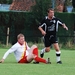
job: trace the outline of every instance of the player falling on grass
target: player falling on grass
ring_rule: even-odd
[[[50,63],[49,60],[45,60],[45,59],[39,57],[38,54],[38,49],[36,45],[34,45],[30,48],[26,42],[23,34],[19,34],[17,37],[17,41],[18,39],[17,43],[14,44],[4,55],[2,59],[1,61],[0,59],[0,63],[3,63],[6,58],[10,53],[14,52],[15,57],[18,63],[29,63],[33,60],[35,60],[37,62],[47,63],[45,64]]]
[[[50,47],[53,43],[53,45],[56,51],[57,63],[62,64],[61,59],[60,61],[60,56],[61,52],[59,48],[58,42],[57,38],[56,33],[58,30],[58,25],[59,25],[66,29],[67,31],[68,29],[68,27],[57,18],[54,16],[54,9],[50,8],[49,8],[47,12],[48,14],[49,15],[45,17],[42,21],[39,27],[38,28],[41,32],[44,37],[44,40],[45,48],[41,50],[40,55],[42,57],[43,57],[45,52],[49,52],[50,51]]]

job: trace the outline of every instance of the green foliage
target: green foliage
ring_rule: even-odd
[[[4,40],[6,40],[6,38],[5,38],[7,33],[6,29],[7,31],[7,27],[10,27],[10,37],[9,42],[14,44],[17,40],[16,38],[19,33],[23,33],[26,37],[27,42],[28,41],[32,40],[31,41],[37,42],[38,40],[38,36],[37,38],[38,35],[36,34],[39,34],[37,26],[35,25],[34,18],[31,12],[13,12],[9,11],[11,12],[0,12],[0,28],[1,26],[4,27],[4,31],[5,30],[3,33],[2,29],[0,33],[2,35],[0,37],[3,39],[5,39],[3,40],[0,39],[0,41],[3,41],[2,43],[6,43],[5,42]],[[3,37],[4,34],[5,37]],[[34,36],[36,37],[33,37]]]
[[[50,7],[52,7],[51,0],[34,0],[36,1],[36,5],[33,6],[32,9],[33,14],[36,20],[39,21],[42,19],[43,19],[43,18],[47,13],[47,9]],[[40,17],[39,18],[39,16],[40,16]]]
[[[6,33],[6,28],[4,26],[0,26],[0,46],[1,44],[6,42],[6,35],[5,37]]]
[[[72,1],[70,0],[65,0],[66,4],[66,6],[71,6],[72,5]]]
[[[15,44],[14,43],[18,40],[16,38],[19,33],[23,33],[25,36],[27,41],[30,42],[28,41],[34,42],[38,42],[36,43],[41,42],[40,40],[41,38],[40,37],[42,36],[39,30],[38,29],[37,22],[36,24],[35,18],[38,22],[38,19],[39,18],[40,19],[41,16],[39,14],[38,16],[36,15],[37,17],[39,17],[37,19],[35,16],[35,14],[34,14],[31,12],[15,12],[12,11],[8,12],[0,12],[0,36],[1,34],[0,38],[0,42],[5,44],[6,41],[7,27],[11,28],[10,29],[9,43]],[[74,13],[55,13],[55,16],[59,18],[68,26],[69,30],[67,31],[61,27],[60,26],[59,30],[57,34],[61,43],[64,43],[62,42],[66,43],[69,39],[73,38],[74,34],[74,25],[75,21],[74,17]]]
[[[72,39],[72,43],[74,39],[73,40],[74,32],[74,26],[75,26],[74,22],[75,24],[74,13],[55,13],[55,16],[59,18],[67,25],[68,29],[68,31],[67,31],[60,26],[59,25],[59,30],[57,34],[58,35],[60,40],[59,40],[61,43],[65,43]],[[65,42],[63,42],[63,41],[64,41]]]
[[[75,0],[72,0],[72,4],[75,9]]]
[[[12,2],[12,0],[0,0],[0,4],[11,4]]]

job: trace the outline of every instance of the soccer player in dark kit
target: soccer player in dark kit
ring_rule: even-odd
[[[50,8],[49,8],[47,12],[48,14],[49,15],[45,17],[40,24],[38,28],[41,32],[44,37],[44,40],[45,48],[41,50],[40,55],[42,57],[43,57],[45,52],[49,52],[50,51],[50,47],[53,43],[53,45],[56,51],[56,61],[58,64],[62,64],[62,62],[60,58],[60,56],[61,52],[59,47],[57,38],[56,34],[58,30],[58,26],[60,25],[61,26],[65,29],[68,30],[68,27],[62,22],[57,18],[54,16],[54,9]]]

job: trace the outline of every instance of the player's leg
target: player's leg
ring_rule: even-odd
[[[49,37],[44,37],[44,42],[45,48],[42,49],[40,53],[40,57],[43,57],[45,52],[49,52],[50,50],[50,43],[51,45]]]
[[[56,59],[57,63],[62,64],[60,57],[61,53],[58,43],[55,43],[53,44],[56,51]]]
[[[32,60],[38,61],[36,62],[48,63],[50,62],[44,59],[39,57],[38,54],[38,49],[36,45],[33,45],[29,51],[29,56],[28,54],[27,59],[30,63]]]
[[[28,60],[32,59],[31,58],[31,56],[33,60],[34,56],[34,55],[38,56],[38,50],[36,45],[33,45],[29,51],[28,49],[29,53]],[[35,61],[32,63],[36,64],[40,63],[34,60]]]
[[[34,58],[34,57],[33,50],[35,54],[38,55],[38,51],[36,51],[37,46],[35,45],[33,45],[28,51],[29,55],[28,53],[27,58],[28,62],[31,62]]]
[[[60,56],[61,54],[60,49],[58,44],[58,40],[56,35],[54,35],[51,40],[52,40],[53,45],[56,51],[56,57],[57,63],[62,64],[61,59],[60,61]]]
[[[50,50],[50,46],[48,47],[46,47],[42,49],[40,53],[40,57],[44,58],[43,57],[45,52],[49,52]]]
[[[32,49],[26,50],[28,51],[28,55],[23,57],[18,63],[28,63],[32,61],[34,59],[34,55],[38,56],[38,52],[37,47],[38,46],[34,45],[30,48]]]

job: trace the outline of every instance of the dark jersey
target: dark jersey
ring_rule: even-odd
[[[54,16],[52,20],[48,19],[47,15],[43,20],[40,25],[41,29],[42,27],[43,29],[46,33],[46,35],[56,35],[56,33],[58,30],[58,25],[62,26],[62,22],[57,18],[55,17]]]

